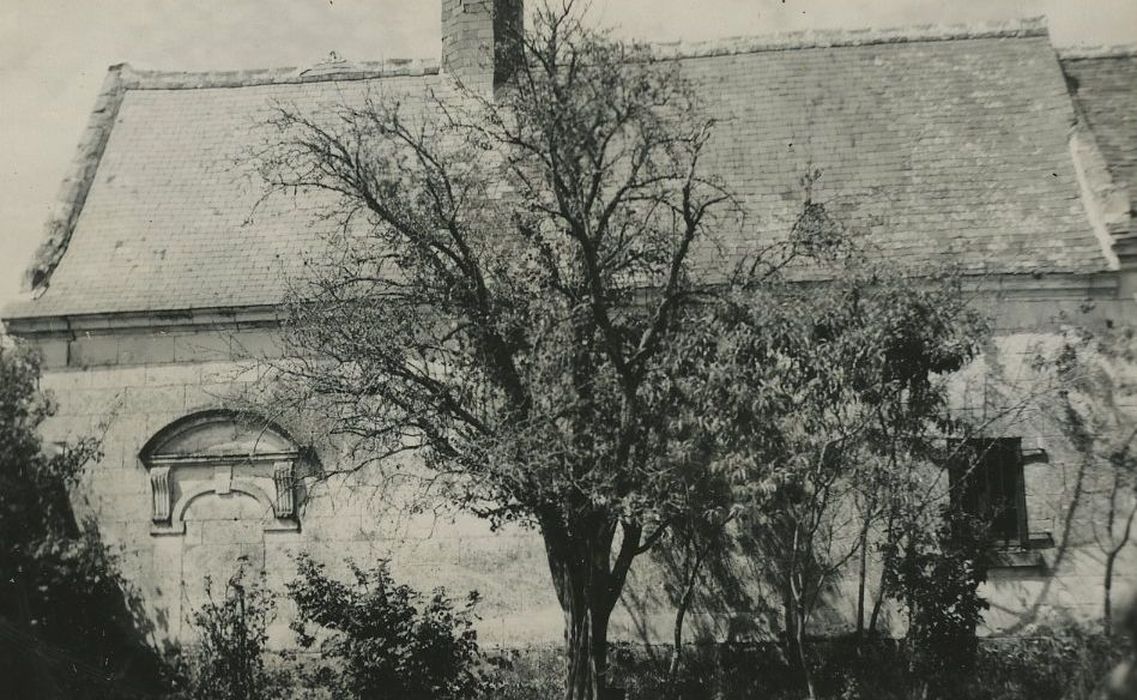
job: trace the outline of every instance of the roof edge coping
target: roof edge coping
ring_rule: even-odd
[[[49,285],[51,276],[66,251],[112,130],[125,89],[124,74],[128,69],[124,63],[110,66],[65,177],[59,188],[44,228],[43,237],[25,271],[20,291],[37,296]]]
[[[807,30],[756,36],[742,36],[698,42],[686,42],[682,41],[646,44],[661,58],[690,58],[789,50],[853,47],[871,45],[982,39],[996,39],[1045,37],[1049,35],[1045,16],[1040,16],[1006,21],[940,25],[928,24],[882,29],[830,30]]]
[[[1116,44],[1112,45],[1077,46],[1058,49],[1058,55],[1061,60],[1077,60],[1111,58],[1124,58],[1137,57],[1137,44]]]
[[[120,70],[124,89],[143,90],[163,90],[248,87],[266,85],[358,80],[395,77],[413,77],[439,74],[439,65],[437,61],[422,59],[390,59],[379,61],[325,63],[303,68],[294,67],[194,72],[135,69],[128,64],[112,65],[111,70]]]
[[[1006,21],[942,25],[924,24],[882,29],[826,30],[809,30],[708,40],[700,42],[646,42],[645,46],[661,58],[692,58],[734,54],[818,48],[835,48],[882,44],[1002,38],[1048,37],[1046,18],[1040,16]],[[217,88],[433,75],[440,74],[440,62],[435,59],[396,58],[379,61],[370,61],[322,63],[303,68],[292,67],[192,72],[136,69],[126,63],[111,66],[110,70],[120,72],[123,88],[141,90]]]

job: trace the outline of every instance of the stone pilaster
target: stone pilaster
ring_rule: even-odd
[[[150,469],[149,475],[151,488],[152,504],[152,519],[154,523],[169,524],[171,517],[171,508],[172,504],[170,484],[169,480],[170,470],[169,466],[158,466]]]

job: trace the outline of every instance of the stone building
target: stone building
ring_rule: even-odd
[[[247,163],[277,102],[318,110],[377,90],[427,110],[426,94],[453,95],[455,80],[488,91],[499,78],[503,59],[492,38],[522,15],[519,1],[443,0],[442,62],[331,63],[300,69],[188,74],[111,67],[28,278],[29,294],[3,311],[7,331],[39,346],[45,359],[44,386],[55,393],[61,410],[45,427],[49,441],[101,434],[105,455],[91,467],[78,498],[107,541],[121,552],[126,576],[139,589],[159,638],[183,637],[189,610],[202,600],[203,574],[223,581],[242,560],[279,587],[294,571],[293,555],[302,550],[331,562],[391,557],[396,576],[422,588],[478,589],[484,595],[482,640],[507,645],[557,642],[563,625],[538,537],[523,531],[496,532],[465,515],[411,516],[386,506],[385,481],[360,472],[317,483],[305,476],[337,459],[312,426],[247,422],[227,409],[256,383],[263,359],[274,357],[278,303],[307,256],[314,254],[319,223],[304,202],[261,198],[265,187]],[[1041,22],[1006,25],[798,35],[658,47],[689,77],[718,122],[707,165],[741,193],[754,222],[732,245],[740,255],[760,244],[768,231],[789,230],[801,204],[799,176],[813,166],[825,172],[812,194],[845,222],[877,240],[882,254],[907,265],[953,259],[983,283],[980,301],[994,314],[1000,346],[1013,356],[1055,332],[1061,312],[1074,313],[1092,301],[1096,319],[1137,320],[1137,246],[1132,218],[1137,169],[1137,55],[1121,51],[1065,57],[1056,53]],[[1099,615],[1101,563],[1081,521],[1058,543],[1074,455],[1050,429],[1028,417],[1001,429],[1014,446],[1001,487],[1016,513],[1006,537],[1016,544],[988,583],[991,630],[1007,629],[1025,611]],[[617,612],[612,624],[617,638],[667,631],[671,612],[663,605]],[[1120,567],[1119,592],[1137,581],[1132,551]],[[287,643],[286,615],[274,626],[274,641]]]

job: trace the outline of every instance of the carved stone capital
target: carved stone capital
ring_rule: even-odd
[[[150,469],[149,475],[152,499],[152,519],[154,523],[169,523],[171,518],[172,497],[169,480],[170,466],[159,466]]]

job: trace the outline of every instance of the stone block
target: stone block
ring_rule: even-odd
[[[150,518],[150,498],[148,493],[132,494],[115,494],[102,494],[96,501],[95,509],[100,523],[107,520],[130,521],[136,521]]]
[[[139,367],[122,368],[115,366],[105,366],[92,368],[78,367],[44,373],[44,380],[47,385],[61,391],[79,389],[120,389],[132,386],[142,386],[145,382],[145,368]]]
[[[240,395],[240,389],[230,384],[211,384],[209,385],[191,385],[185,386],[185,410],[187,415],[196,412],[204,410],[222,408],[231,403],[235,395]]]
[[[160,386],[195,385],[200,384],[201,376],[201,369],[199,365],[191,363],[184,364],[168,364],[149,366],[144,367],[144,385],[154,387]]]
[[[123,335],[119,338],[118,355],[118,363],[124,365],[133,365],[163,363],[170,363],[174,361],[174,338],[172,334],[161,332],[151,334],[145,333]]]
[[[129,497],[133,500],[141,500],[145,502],[146,507],[149,508],[150,485],[145,470],[108,469],[95,471],[91,485],[96,494],[104,498],[111,497]],[[140,499],[134,499],[137,495]]]
[[[206,520],[202,521],[202,543],[231,544],[256,544],[264,542],[264,524],[258,520]]]
[[[230,331],[202,331],[195,333],[180,333],[174,335],[174,359],[178,362],[193,362],[226,361],[232,358]]]
[[[108,418],[121,409],[123,392],[109,389],[86,389],[57,394],[59,409],[58,416],[87,416],[103,418]]]
[[[65,392],[77,389],[92,388],[89,378],[93,371],[77,368],[63,368],[61,369],[49,369],[44,371],[41,376],[41,388],[51,391],[60,392]]]
[[[192,520],[184,521],[184,534],[179,537],[173,536],[165,539],[176,540],[180,540],[183,546],[190,546],[203,544],[203,535],[204,521]]]
[[[282,349],[278,332],[269,330],[247,330],[234,334],[231,338],[231,355],[235,360],[250,359],[271,359],[281,357]]]
[[[118,362],[118,337],[104,334],[96,335],[81,335],[69,343],[69,366],[78,367],[91,367],[113,365]]]
[[[130,387],[126,392],[124,406],[124,413],[131,414],[151,415],[155,413],[170,412],[185,412],[185,389],[181,386],[172,386],[150,387]]]
[[[313,516],[307,511],[303,511],[301,517],[302,527],[306,541],[317,543],[345,543],[364,540],[359,524],[358,517],[351,517],[347,514],[340,514],[334,517],[325,517]]]
[[[147,439],[176,420],[185,416],[185,410],[179,410],[175,411],[165,411],[142,415],[145,420],[145,428],[144,433]]]
[[[70,354],[69,346],[71,342],[64,338],[51,338],[40,340],[36,343],[37,348],[40,353],[42,361],[42,369],[47,370],[59,369],[67,367]]]
[[[256,362],[245,361],[241,362],[208,362],[200,365],[200,384],[219,384],[245,382],[255,379],[256,375],[252,373],[256,366]]]

